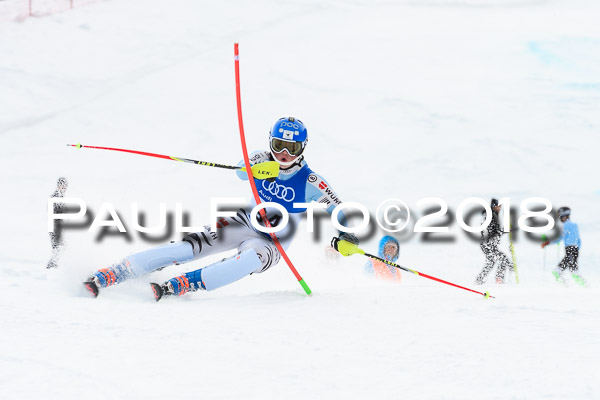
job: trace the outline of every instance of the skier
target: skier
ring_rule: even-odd
[[[63,244],[61,220],[55,220],[53,232],[49,232],[50,239],[52,250],[52,255],[47,264],[48,269],[58,267],[58,260]],[[57,181],[57,188],[51,196],[51,198],[63,198],[68,186],[67,178],[59,177]],[[54,203],[53,210],[54,214],[65,213],[65,203]]]
[[[365,265],[365,271],[370,274],[375,276],[377,278],[396,281],[401,281],[401,274],[399,269],[386,264],[378,260],[369,259]],[[399,256],[399,242],[394,238],[390,236],[385,236],[380,240],[378,252],[379,257],[391,262],[396,262]]]
[[[492,199],[490,205],[492,212],[492,216],[491,221],[486,230],[481,232],[481,241],[480,246],[486,258],[485,264],[482,270],[477,276],[475,280],[475,284],[483,284],[487,276],[497,262],[498,266],[496,273],[496,282],[500,284],[504,283],[505,272],[507,268],[514,272],[514,266],[507,256],[498,249],[498,245],[502,236],[503,232],[500,226],[499,219],[499,213],[501,209],[497,199]],[[483,216],[485,219],[486,211],[483,211]]]
[[[581,246],[581,241],[577,224],[573,223],[570,219],[571,209],[568,207],[560,207],[557,212],[559,218],[563,225],[563,230],[561,236],[555,240],[551,242],[547,240],[540,246],[543,248],[551,243],[554,244],[563,241],[565,246],[565,256],[558,265],[556,269],[552,272],[557,281],[564,283],[564,279],[562,277],[562,273],[568,268],[571,272],[571,276],[576,283],[582,286],[587,286],[587,282],[585,280],[578,272],[578,262],[579,250]]]
[[[173,278],[161,284],[151,283],[156,301],[167,295],[182,295],[190,291],[203,290],[213,290],[236,281],[250,274],[263,272],[279,262],[280,254],[270,236],[255,229],[250,222],[250,210],[256,204],[251,204],[250,209],[239,209],[234,217],[219,218],[215,232],[208,225],[200,232],[188,234],[179,242],[174,242],[131,255],[110,267],[99,270],[84,283],[87,288],[94,296],[98,295],[99,289],[176,264],[187,262],[233,249],[239,250],[235,255],[199,269]],[[285,117],[276,121],[270,132],[270,151],[256,151],[249,156],[251,165],[267,161],[277,161],[280,166],[279,177],[268,180],[254,179],[261,201],[279,203],[286,209],[290,217],[288,225],[276,234],[284,250],[288,248],[293,238],[294,228],[306,208],[293,208],[292,203],[308,203],[312,201],[326,204],[330,214],[341,201],[325,180],[308,167],[303,154],[308,140],[306,127],[301,121],[293,117]],[[265,208],[271,226],[277,226],[283,216],[277,209]],[[350,233],[341,233],[339,238],[358,244],[358,239]],[[347,223],[343,213],[339,213],[338,221],[342,224]],[[245,180],[249,179],[245,172],[238,171],[238,176]]]

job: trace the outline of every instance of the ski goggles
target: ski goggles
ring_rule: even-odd
[[[271,138],[271,150],[275,153],[280,153],[284,150],[287,150],[290,155],[296,156],[300,155],[303,151],[304,143],[300,142],[285,141],[278,138]]]

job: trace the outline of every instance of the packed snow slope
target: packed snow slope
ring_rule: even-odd
[[[594,1],[443,0],[417,1],[281,1],[107,0],[66,12],[0,24],[0,183],[4,226],[0,235],[0,398],[106,399],[225,398],[591,399],[600,397],[598,358],[600,353],[599,186],[597,178],[600,111],[600,5]],[[306,296],[284,263],[214,292],[197,293],[154,303],[148,284],[211,263],[214,259],[176,266],[104,291],[97,300],[85,295],[80,282],[95,270],[155,244],[180,239],[175,233],[149,242],[132,229],[131,204],[136,201],[151,225],[159,221],[159,201],[171,212],[180,201],[194,226],[209,223],[210,197],[250,196],[249,186],[232,172],[139,156],[67,147],[67,143],[127,148],[234,165],[242,158],[236,115],[233,42],[240,42],[243,114],[249,149],[266,149],[269,126],[282,115],[298,115],[308,126],[310,140],[305,154],[312,169],[323,175],[344,201],[363,202],[372,212],[389,196],[403,199],[419,218],[424,212],[415,203],[424,197],[442,197],[453,211],[467,197],[510,197],[514,208],[526,197],[547,197],[555,207],[569,205],[583,238],[579,267],[591,287],[558,286],[550,274],[563,249],[556,245],[541,251],[539,237],[516,232],[515,248],[521,284],[496,285],[492,276],[482,288],[497,297],[492,299],[405,273],[399,285],[363,276],[361,255],[330,261],[323,251],[335,231],[324,218],[317,239],[302,226],[288,254],[315,294]],[[121,215],[130,235],[98,236],[98,232],[71,229],[65,233],[66,246],[58,270],[45,270],[50,255],[46,203],[59,175],[69,178],[68,195],[84,199],[95,214],[109,201]],[[422,234],[401,234],[400,264],[469,287],[485,261],[477,243],[467,238],[454,221],[447,242],[425,242]],[[361,247],[374,254],[383,231],[362,235]],[[500,246],[508,254],[508,237]]]

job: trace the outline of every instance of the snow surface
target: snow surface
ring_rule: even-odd
[[[276,1],[108,0],[52,15],[0,23],[0,180],[4,228],[0,234],[0,399],[17,398],[177,398],[600,399],[599,260],[600,225],[597,146],[600,123],[600,7],[597,1],[490,0],[370,1]],[[494,300],[405,273],[401,285],[365,278],[361,256],[328,261],[323,250],[334,231],[324,222],[318,241],[302,229],[288,253],[315,294],[307,298],[285,264],[217,291],[154,302],[147,284],[205,265],[204,261],[174,267],[102,292],[98,299],[90,299],[79,283],[93,271],[151,245],[132,231],[130,241],[115,235],[98,242],[96,232],[69,230],[59,270],[44,269],[50,254],[45,203],[60,175],[69,178],[69,195],[83,198],[96,213],[103,202],[111,202],[131,228],[131,202],[147,212],[150,225],[158,221],[158,202],[165,201],[170,212],[181,201],[196,225],[208,223],[210,196],[251,196],[246,184],[227,171],[117,153],[67,148],[66,143],[121,147],[231,164],[241,159],[236,115],[233,42],[240,42],[243,110],[249,149],[265,149],[268,127],[280,116],[294,114],[307,123],[311,139],[306,154],[311,167],[326,177],[344,201],[360,201],[373,210],[387,197],[399,197],[417,211],[416,201],[433,195],[445,199],[453,210],[465,197],[511,197],[514,206],[527,197],[546,196],[556,206],[569,205],[582,234],[581,272],[592,284],[587,289],[553,283],[550,271],[561,255],[557,245],[544,250],[521,235],[515,245],[521,284],[479,286],[497,296]],[[418,234],[402,239],[400,264],[469,287],[485,261],[480,248],[453,224],[450,232],[457,240],[451,243],[424,243]],[[367,251],[376,252],[380,231],[360,243]],[[4,0],[3,10],[19,1]],[[509,253],[506,237],[501,248]]]

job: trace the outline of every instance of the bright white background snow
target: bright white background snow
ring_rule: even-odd
[[[0,161],[3,221],[0,237],[0,398],[12,398],[262,398],[591,399],[600,397],[599,260],[598,132],[600,125],[600,7],[595,1],[442,0],[420,1],[275,1],[109,0],[49,16],[0,23]],[[441,196],[454,209],[465,197],[510,197],[515,205],[530,196],[547,196],[555,206],[569,205],[583,237],[580,266],[591,288],[559,287],[549,274],[558,257],[556,245],[547,249],[545,270],[540,245],[521,237],[515,245],[521,284],[483,286],[498,298],[486,300],[477,295],[405,273],[399,286],[364,277],[360,255],[329,262],[322,251],[334,231],[325,223],[318,242],[302,229],[288,253],[315,294],[307,298],[284,264],[220,290],[154,303],[148,285],[215,260],[179,266],[103,291],[98,299],[89,299],[79,283],[93,271],[149,246],[132,231],[130,242],[114,236],[96,243],[96,233],[69,230],[60,270],[44,269],[50,255],[45,205],[59,175],[70,179],[69,195],[84,198],[95,212],[102,202],[111,202],[131,228],[130,204],[137,201],[153,223],[158,222],[158,202],[165,201],[170,211],[181,201],[196,225],[207,223],[210,196],[250,196],[247,183],[238,180],[232,172],[124,154],[67,148],[66,143],[121,147],[231,164],[241,159],[235,102],[233,42],[240,41],[244,120],[250,149],[266,148],[268,128],[279,116],[295,114],[308,125],[310,140],[306,155],[311,167],[326,177],[344,201],[360,201],[373,210],[387,197],[400,197],[416,211],[415,202],[424,197]],[[454,244],[423,244],[418,236],[402,242],[400,264],[470,287],[484,262],[480,248],[453,224]],[[375,254],[380,233],[360,245]],[[5,0],[3,9],[20,2]]]

